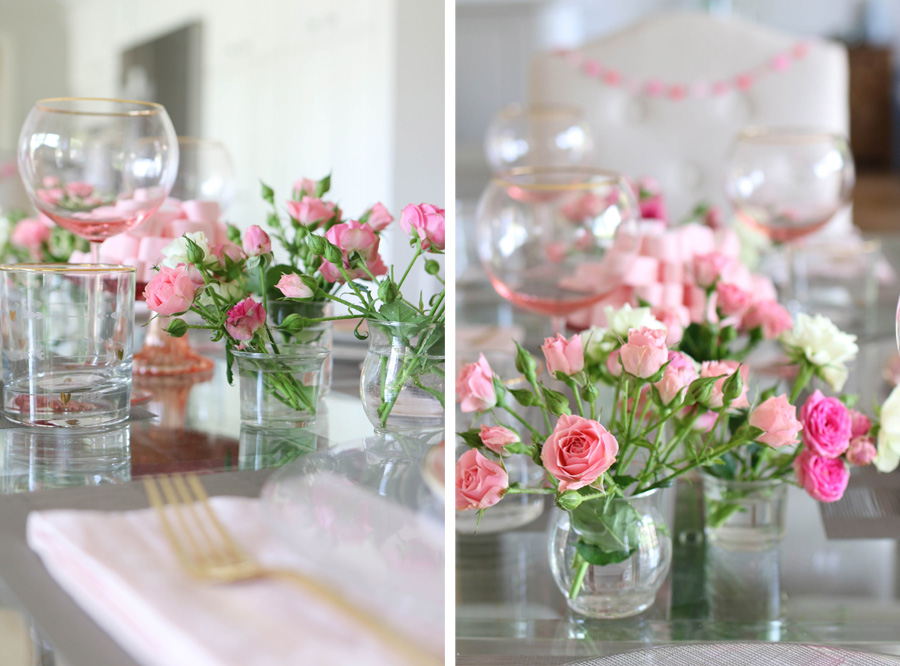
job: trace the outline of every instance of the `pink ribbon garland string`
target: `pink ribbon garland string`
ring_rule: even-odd
[[[803,60],[808,54],[811,45],[807,42],[799,42],[787,50],[779,53],[756,67],[739,73],[729,78],[712,81],[704,80],[697,80],[691,83],[668,83],[657,78],[639,79],[629,76],[617,69],[610,67],[575,50],[558,49],[553,53],[587,76],[611,87],[619,87],[632,94],[641,95],[679,101],[688,97],[699,98],[723,95],[731,91],[748,91],[760,80],[770,75],[788,70],[796,61]]]

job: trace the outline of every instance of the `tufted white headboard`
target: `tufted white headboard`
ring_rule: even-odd
[[[812,40],[805,58],[793,61],[788,69],[767,74],[746,91],[730,90],[721,96],[689,97],[680,100],[637,94],[587,76],[577,67],[555,53],[542,54],[533,59],[530,81],[530,103],[568,103],[582,108],[594,131],[595,163],[631,176],[654,176],[660,183],[674,221],[681,218],[700,201],[725,204],[721,168],[732,139],[743,126],[755,124],[811,125],[848,133],[848,67],[845,47],[833,42]],[[625,77],[689,85],[696,80],[714,81],[731,79],[747,70],[756,68],[796,45],[803,39],[740,20],[719,18],[700,13],[662,13],[617,33],[583,45],[577,51],[618,71]]]

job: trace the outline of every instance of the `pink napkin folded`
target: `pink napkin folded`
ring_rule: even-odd
[[[159,519],[152,509],[123,512],[99,512],[68,510],[33,512],[27,522],[27,540],[58,584],[139,663],[148,666],[175,666],[181,664],[220,666],[280,666],[290,664],[353,664],[379,666],[404,663],[377,638],[301,587],[283,581],[261,580],[223,584],[199,582],[185,574],[163,534]],[[215,512],[249,554],[265,565],[303,571],[303,563],[287,545],[267,528],[260,500],[234,497],[217,497],[210,500]]]

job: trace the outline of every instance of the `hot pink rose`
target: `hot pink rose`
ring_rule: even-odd
[[[384,230],[394,219],[383,205],[379,202],[372,207],[366,223],[376,231]]]
[[[371,226],[362,224],[355,220],[348,220],[347,222],[335,225],[326,232],[326,239],[341,249],[345,255],[354,252],[359,252],[363,257],[368,257],[378,251],[379,239]]]
[[[422,248],[429,249],[443,250],[445,246],[445,210],[430,204],[421,204],[417,206],[410,204],[402,210],[399,224],[403,232],[412,238],[413,230],[422,241]]]
[[[573,335],[570,341],[559,334],[554,338],[546,338],[541,348],[547,362],[548,372],[552,375],[559,372],[569,376],[575,375],[584,368],[584,355],[583,346],[580,334]]]
[[[756,407],[750,414],[748,421],[750,425],[761,429],[765,432],[756,440],[775,448],[790,445],[797,442],[798,435],[803,426],[796,418],[796,407],[790,403],[786,395],[780,395],[769,398]]]
[[[715,382],[708,405],[712,408],[720,408],[724,403],[723,387],[726,381],[739,367],[743,384],[741,394],[730,403],[730,409],[738,409],[750,406],[747,398],[748,386],[747,387],[748,371],[747,366],[740,365],[737,361],[708,361],[701,364],[700,378],[715,377],[722,377],[719,381]]]
[[[266,312],[262,304],[249,297],[234,306],[228,313],[225,325],[226,330],[235,340],[251,340],[256,332],[264,325],[266,318]]]
[[[85,198],[91,196],[94,190],[93,186],[85,182],[70,182],[65,187],[66,193],[71,197]]]
[[[574,490],[591,484],[603,474],[615,461],[618,450],[618,443],[614,436],[596,421],[573,415],[563,415],[559,419],[555,428],[542,447],[541,459],[546,470],[559,481],[559,491]]]
[[[865,414],[855,409],[849,409],[849,412],[851,420],[851,437],[857,437],[868,434],[868,433],[871,428],[871,422]]]
[[[807,448],[818,456],[825,458],[837,458],[847,450],[852,430],[851,416],[846,406],[839,399],[832,397],[826,397],[817,389],[807,400],[800,412],[800,419],[803,425],[803,441]]]
[[[482,353],[477,362],[464,366],[457,380],[456,391],[461,403],[461,412],[479,412],[488,410],[497,404],[497,399],[493,383],[493,371]]]
[[[306,178],[302,178],[295,182],[293,188],[295,193],[301,196],[305,194],[315,198],[317,189],[318,181]]]
[[[312,289],[301,280],[300,276],[293,273],[282,275],[276,286],[282,293],[285,297],[302,299],[311,298],[314,294]]]
[[[718,309],[727,317],[740,317],[751,305],[754,297],[748,292],[733,284],[724,283],[720,281],[716,286],[717,302]]]
[[[849,481],[850,474],[843,460],[839,458],[825,458],[815,455],[812,451],[804,449],[794,461],[794,469],[799,484],[816,500],[822,502],[833,502],[841,499]]]
[[[694,279],[698,286],[705,288],[712,286],[715,283],[730,264],[732,260],[728,257],[718,252],[712,252],[695,256],[693,262],[693,271]]]
[[[482,425],[480,431],[479,435],[482,442],[488,449],[498,454],[502,454],[506,446],[517,443],[521,441],[519,435],[515,432],[502,426],[492,426]]]
[[[668,221],[668,215],[662,195],[658,193],[641,199],[640,198],[639,205],[640,212],[643,219],[654,219],[664,221]]]
[[[846,460],[851,464],[857,466],[865,466],[871,464],[877,455],[877,451],[874,437],[866,435],[858,436],[852,438],[845,456]]]
[[[14,228],[10,238],[12,245],[29,250],[33,258],[39,258],[41,249],[44,243],[50,240],[52,225],[43,218],[28,218],[20,221]]]
[[[697,372],[693,360],[682,352],[670,351],[668,355],[668,364],[660,381],[654,384],[658,391],[663,404],[670,405],[681,393],[697,376]]]
[[[149,309],[161,315],[168,316],[185,312],[189,309],[194,299],[197,287],[188,273],[184,264],[180,264],[175,268],[161,267],[148,283],[143,293],[144,298]]]
[[[243,240],[243,250],[249,256],[259,256],[271,252],[272,247],[270,237],[262,228],[257,225],[252,225],[246,230]]]
[[[620,361],[626,373],[634,376],[646,379],[656,374],[668,359],[668,350],[666,346],[666,331],[662,329],[652,329],[645,327],[629,330],[627,342],[621,347]]]
[[[331,219],[335,214],[336,210],[333,204],[311,196],[303,196],[300,201],[291,200],[287,202],[287,206],[290,216],[302,225],[310,225],[318,221],[326,221]]]
[[[613,377],[620,377],[623,370],[620,359],[621,350],[620,348],[611,352],[607,358],[606,362],[606,366],[608,370]]]
[[[778,337],[784,332],[792,328],[793,324],[791,316],[787,309],[775,301],[765,300],[752,305],[743,316],[741,327],[748,332],[761,327],[764,339],[774,339]]]
[[[456,510],[484,509],[498,503],[505,493],[508,487],[508,476],[502,466],[488,459],[475,449],[470,449],[464,453],[456,463]]]

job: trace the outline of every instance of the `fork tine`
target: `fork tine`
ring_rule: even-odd
[[[166,536],[182,564],[187,570],[192,572],[196,570],[196,564],[190,556],[186,552],[181,541],[176,535],[166,514],[165,507],[165,503],[160,492],[160,488],[156,481],[153,477],[145,477],[143,481],[147,495],[151,505],[156,512],[159,518]]]
[[[199,533],[207,548],[204,552],[208,555],[208,559],[224,565],[235,562],[237,558],[234,553],[229,552],[228,545],[215,537],[211,532],[210,522],[205,520],[197,508],[197,502],[204,502],[202,496],[192,494],[182,475],[176,474],[171,477],[175,488],[188,515],[196,527],[195,534]],[[198,487],[200,482],[195,482]]]
[[[246,559],[246,556],[239,546],[233,540],[228,532],[221,523],[209,504],[208,500],[208,496],[203,486],[194,474],[187,474],[186,479],[198,500],[201,504],[209,520],[210,524],[214,527],[221,537],[223,541],[231,551],[235,559]]]
[[[194,555],[194,562],[193,566],[195,571],[205,566],[209,566],[212,562],[208,553],[202,549],[194,537],[194,532],[189,525],[182,507],[184,504],[178,496],[170,478],[166,476],[159,476],[158,481],[164,496],[168,504],[172,506],[178,523],[184,538],[190,546],[190,549]]]

